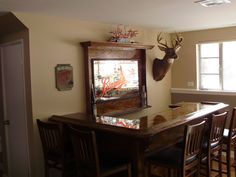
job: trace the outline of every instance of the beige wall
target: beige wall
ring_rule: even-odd
[[[196,44],[202,42],[206,42],[232,40],[236,40],[236,27],[230,27],[226,28],[214,29],[197,31],[185,32],[181,33],[184,38],[183,46],[179,52],[179,59],[175,61],[175,62],[172,68],[172,88],[186,88],[195,89],[197,84],[196,79],[197,79],[196,72]],[[194,86],[192,87],[188,87],[187,83],[189,82],[194,82]]]
[[[83,58],[83,53],[79,43],[83,41],[93,40],[94,41],[106,41],[109,37],[109,33],[116,25],[96,23],[86,22],[73,19],[68,19],[57,17],[53,17],[29,14],[16,13],[16,16],[29,28],[30,38],[30,53],[32,88],[33,117],[34,121],[38,118],[47,118],[53,114],[64,114],[76,112],[85,112],[85,94]],[[170,71],[163,80],[159,82],[154,81],[152,78],[152,62],[155,57],[162,58],[163,54],[155,47],[154,49],[147,51],[147,77],[148,103],[152,106],[151,111],[160,111],[167,108],[170,101],[171,73]],[[74,82],[74,86],[72,90],[68,91],[58,91],[55,87],[54,67],[58,64],[70,64],[73,66]],[[35,177],[43,176],[43,164],[41,147],[38,135],[38,131],[36,126],[34,126],[35,138],[35,166],[36,170]],[[156,45],[156,36],[158,30],[139,28],[135,27],[139,32],[139,36],[135,39],[139,42],[146,44],[151,44]]]

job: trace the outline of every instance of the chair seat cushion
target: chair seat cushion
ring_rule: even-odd
[[[176,147],[172,147],[160,151],[155,154],[152,155],[147,158],[147,159],[150,163],[155,164],[162,166],[171,166],[173,168],[180,168],[182,163],[182,157],[183,149],[181,148]],[[192,161],[196,160],[196,157],[192,157],[186,160],[187,165],[189,163],[194,162]]]
[[[149,161],[153,163],[169,165],[173,166],[180,165],[181,163],[182,150],[179,148],[169,148],[158,152],[155,154],[149,157],[148,160]]]
[[[208,145],[208,139],[205,137],[203,141],[202,149],[204,152],[207,151]],[[220,143],[220,141],[216,141],[216,142],[210,144],[210,148],[213,149],[217,147]]]
[[[63,158],[62,153],[56,152],[50,151],[52,152],[47,152],[46,157],[46,159],[53,161],[58,161],[56,162],[62,161]]]
[[[101,176],[108,176],[117,172],[119,172],[127,170],[131,167],[131,164],[126,162],[126,161],[121,160],[117,159],[107,160],[106,158],[106,160],[102,162],[100,168],[101,172]]]

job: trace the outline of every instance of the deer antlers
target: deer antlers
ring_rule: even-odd
[[[180,35],[176,33],[174,34],[176,34],[176,38],[173,39],[172,44],[173,48],[176,50],[178,50],[182,45],[181,44],[183,40],[183,37]]]
[[[179,49],[182,45],[181,44],[183,40],[183,37],[180,35],[176,33],[175,32],[176,37],[172,40],[172,47],[168,47],[167,42],[165,39],[165,43],[160,42],[163,40],[163,36],[162,38],[161,35],[163,33],[159,33],[157,36],[158,47],[161,48],[174,48],[175,50]]]
[[[167,44],[167,42],[165,39],[165,43],[162,43],[161,41],[163,38],[161,36],[162,33],[159,33],[157,36],[157,41],[160,46],[167,48],[169,48]]]

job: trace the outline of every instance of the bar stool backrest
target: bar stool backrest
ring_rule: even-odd
[[[209,148],[213,148],[213,149],[218,147],[221,143],[223,138],[223,134],[226,121],[227,116],[227,112],[223,112],[225,113],[217,114],[218,115],[214,114],[213,114],[212,118],[210,122],[210,135],[209,142],[208,144]]]
[[[78,130],[74,128],[70,127],[70,135],[72,143],[76,161],[77,165],[77,170],[79,174],[79,176],[91,176],[95,177],[99,176],[100,172],[99,165],[99,159],[98,155],[96,139],[95,132],[93,131],[86,131]]]
[[[37,119],[37,123],[42,144],[44,155],[46,159],[62,158],[64,150],[62,136],[61,132],[62,128],[63,127],[59,124],[47,122],[39,121],[41,120]]]
[[[236,138],[236,107],[234,107],[232,113],[231,120],[230,121],[229,132],[228,137],[232,140]]]
[[[191,125],[186,126],[184,134],[184,138],[185,146],[184,144],[183,163],[183,173],[182,171],[183,176],[191,176],[192,173],[197,173],[200,167],[201,154],[201,150],[203,142],[203,140],[205,129],[205,121],[203,121],[197,124]],[[191,171],[191,174],[187,174],[186,171]]]
[[[37,123],[41,140],[42,144],[42,147],[44,155],[45,175],[45,177],[49,177],[51,173],[50,174],[50,169],[56,169],[62,172],[62,177],[70,177],[75,176],[75,173],[74,160],[71,148],[68,146],[70,146],[66,140],[65,142],[65,135],[64,137],[65,132],[62,124],[46,121],[42,121],[38,119],[37,118]]]
[[[119,160],[114,158],[115,159],[110,159],[106,164],[103,158],[103,163],[99,164],[99,158],[97,145],[96,136],[95,132],[91,130],[79,130],[75,128],[71,127],[70,128],[70,135],[74,152],[76,161],[77,169],[78,176],[85,177],[101,177],[116,176],[115,174],[121,173],[122,172],[126,172],[128,177],[132,177],[131,170],[131,164],[127,162],[119,162]]]

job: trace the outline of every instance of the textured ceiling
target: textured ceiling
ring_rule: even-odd
[[[25,12],[35,13],[47,15],[61,16],[66,17],[89,21],[136,26],[156,28],[166,31],[186,31],[204,29],[223,27],[232,26],[236,26],[236,2],[233,0],[231,4],[206,8],[194,3],[194,0],[0,0],[0,11]]]

